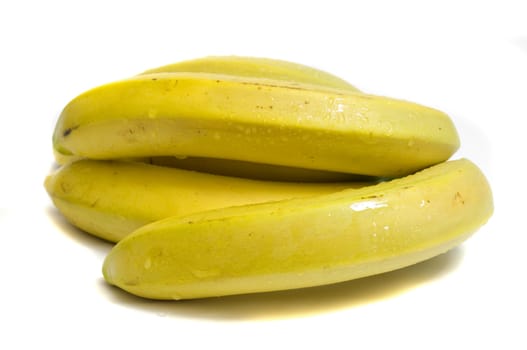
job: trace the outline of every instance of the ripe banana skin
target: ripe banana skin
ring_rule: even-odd
[[[461,243],[488,220],[493,211],[492,194],[486,179],[479,169],[468,160],[461,159],[432,166],[413,175],[372,186],[312,197],[202,212],[191,216],[165,219],[140,228],[114,246],[104,262],[103,275],[108,282],[138,296],[156,299],[186,299],[290,289],[334,283],[388,271],[410,265],[445,252]]]
[[[323,184],[268,182],[232,177],[220,176],[135,162],[119,161],[80,160],[61,167],[45,179],[45,187],[55,205],[68,221],[85,231],[106,240],[116,242],[145,224],[171,216],[182,216],[202,211],[232,206],[325,194],[352,187],[358,188],[365,183],[329,183]]]
[[[459,145],[458,135],[450,118],[440,111],[409,102],[354,92],[291,82],[200,73],[179,72],[142,75],[96,88],[77,97],[66,106],[59,119],[54,134],[54,148],[60,154],[99,159],[168,156],[183,156],[227,159],[292,167],[384,177],[395,177],[405,175],[446,160],[456,151]]]
[[[341,89],[358,92],[359,90],[346,81],[338,77],[323,71],[307,66],[287,61],[274,59],[255,57],[231,56],[211,56],[202,58],[185,61],[163,66],[145,71],[143,74],[151,74],[171,72],[191,72],[210,73],[252,78],[265,78],[280,81],[310,84],[325,87]]]

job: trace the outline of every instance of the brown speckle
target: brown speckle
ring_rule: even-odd
[[[62,191],[62,192],[66,194],[70,192],[71,188],[68,184],[64,182],[60,182],[60,187]]]
[[[71,134],[72,131],[78,128],[78,126],[73,126],[75,127],[72,127],[65,129],[63,133],[63,137],[66,137]]]
[[[373,194],[375,195],[363,196],[362,195],[361,199],[371,199],[380,198],[384,196],[384,194],[377,194],[379,195]]]
[[[136,277],[135,279],[124,281],[123,284],[127,286],[135,286],[139,284],[139,282]]]
[[[460,192],[456,192],[454,196],[454,200],[455,204],[459,204],[463,205],[465,202],[464,198],[463,197]]]

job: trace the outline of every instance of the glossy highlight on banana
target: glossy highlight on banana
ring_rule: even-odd
[[[274,291],[331,284],[394,270],[437,256],[461,244],[489,220],[494,209],[491,188],[482,171],[468,159],[452,159],[461,144],[452,118],[439,110],[410,101],[369,94],[337,76],[313,67],[277,59],[233,56],[211,56],[161,66],[121,80],[101,85],[78,95],[65,106],[56,123],[52,139],[54,157],[59,166],[43,182],[54,205],[73,226],[115,244],[102,265],[105,281],[127,292],[146,298],[178,300]]]

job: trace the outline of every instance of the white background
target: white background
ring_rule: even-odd
[[[526,280],[525,169],[527,98],[527,14],[518,1],[444,1],[432,2],[384,1],[175,1],[3,1],[0,6],[0,149],[2,161],[0,188],[0,349],[38,348],[97,349],[103,348],[264,349],[347,348],[444,349],[479,348],[526,349]],[[51,135],[59,111],[72,98],[87,89],[164,64],[202,56],[231,54],[280,58],[317,67],[341,76],[366,92],[405,99],[435,107],[449,113],[459,130],[463,146],[453,158],[467,157],[477,163],[489,178],[495,195],[495,213],[490,222],[462,246],[445,255],[399,271],[336,285],[297,291],[180,302],[156,302],[135,298],[104,284],[100,266],[111,245],[68,226],[53,208],[41,184],[52,166]]]

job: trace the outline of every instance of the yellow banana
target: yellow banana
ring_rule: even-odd
[[[100,159],[163,156],[185,156],[226,159],[327,171],[389,177],[401,176],[448,159],[459,147],[458,135],[449,117],[442,112],[413,103],[382,97],[295,83],[287,83],[274,80],[245,78],[207,73],[157,73],[153,75],[142,75],[96,88],[77,97],[66,106],[58,120],[53,139],[55,150],[61,154]]]
[[[182,218],[169,218],[143,227],[121,241],[111,251],[104,262],[103,273],[106,281],[139,296],[156,299],[184,299],[270,291],[329,284],[384,272],[410,265],[442,253],[458,245],[488,220],[493,210],[492,194],[484,176],[476,166],[467,160],[456,160],[439,164],[407,177],[355,190],[347,190],[327,195],[204,212]]]
[[[72,224],[92,234],[110,241],[118,241],[136,229],[148,223],[171,216],[180,216],[207,210],[231,206],[324,194],[350,187],[359,187],[365,185],[360,183],[334,183],[322,184],[267,182],[231,177],[219,176],[134,162],[81,160],[63,166],[47,177],[45,181],[45,187],[57,208]]]
[[[212,73],[252,78],[262,78],[299,83],[304,83],[326,87],[348,90],[358,92],[359,90],[344,80],[338,77],[328,73],[308,66],[282,60],[254,57],[232,56],[211,56],[202,58],[184,61],[148,70],[141,74],[150,74],[172,72],[187,72]]]

